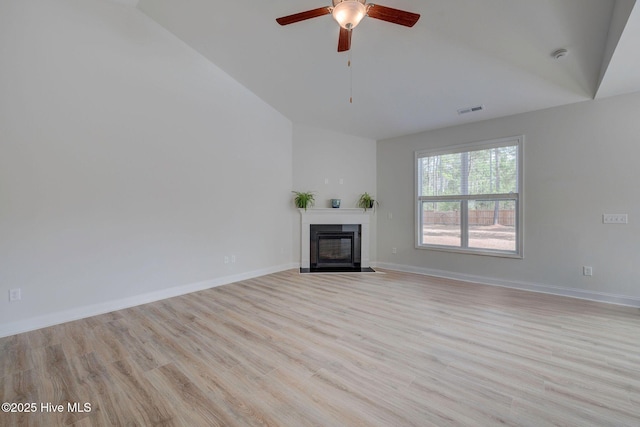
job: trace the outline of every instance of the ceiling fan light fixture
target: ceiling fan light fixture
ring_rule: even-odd
[[[341,27],[348,30],[355,28],[366,15],[367,9],[364,3],[365,0],[333,0],[334,6],[333,5],[332,15]]]

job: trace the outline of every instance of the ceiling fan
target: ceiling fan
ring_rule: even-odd
[[[332,0],[333,5],[319,8],[286,16],[275,20],[282,26],[321,16],[331,14],[340,26],[338,46],[338,52],[349,51],[351,44],[351,37],[353,28],[355,28],[365,16],[409,27],[412,27],[421,18],[419,14],[409,12],[375,4],[366,3],[366,0]]]

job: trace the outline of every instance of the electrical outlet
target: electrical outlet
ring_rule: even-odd
[[[236,261],[236,257],[237,256],[233,255],[231,257],[231,263],[235,263]]]
[[[224,264],[228,264],[229,262],[229,258],[228,256],[224,256]]]
[[[593,274],[593,270],[591,266],[583,266],[583,275],[586,276],[592,276]]]
[[[16,288],[14,289],[10,289],[9,292],[9,301],[12,302],[21,300],[21,290],[20,288]]]
[[[627,224],[628,222],[628,215],[626,214],[603,214],[603,223],[606,224]]]
[[[397,248],[395,247],[393,247],[391,251],[393,255],[394,254],[397,254]]]

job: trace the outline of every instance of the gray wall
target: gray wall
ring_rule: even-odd
[[[0,336],[206,287],[291,266],[292,126],[291,122],[135,8],[109,1],[29,0],[0,1],[0,245]],[[22,301],[8,303],[8,289],[22,288]]]
[[[637,266],[640,261],[640,203],[638,187],[638,160],[640,156],[640,93],[577,104],[417,134],[378,142],[378,194],[383,204],[378,216],[378,260],[380,265],[394,268],[603,300],[616,301],[618,296],[629,297],[616,302],[640,304],[640,274]],[[524,259],[512,259],[414,249],[414,150],[492,139],[525,134],[524,160]],[[602,213],[626,213],[630,216],[628,225],[606,225],[602,223]],[[593,266],[593,277],[582,276],[582,266]],[[391,253],[391,247],[399,248],[396,255]]]

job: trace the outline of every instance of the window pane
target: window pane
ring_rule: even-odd
[[[461,201],[455,201],[451,202],[422,202],[422,223],[421,244],[432,245],[441,245],[459,247],[461,246],[460,212]]]
[[[421,172],[420,190],[419,195],[424,196],[491,194],[517,193],[518,174],[517,161],[518,145],[501,147],[471,151],[464,153],[456,153],[423,157],[419,159],[419,165]]]
[[[453,154],[439,155],[428,157],[424,157],[420,159],[420,165],[422,173],[422,179],[420,195],[425,196],[459,195],[461,190],[461,156],[459,152]]]
[[[468,202],[469,242],[469,248],[475,248],[516,252],[516,242],[516,200],[510,200],[495,201],[491,200],[473,200]]]
[[[469,152],[469,189],[468,194],[499,194],[504,193],[517,192],[517,146],[504,147],[494,148]]]

